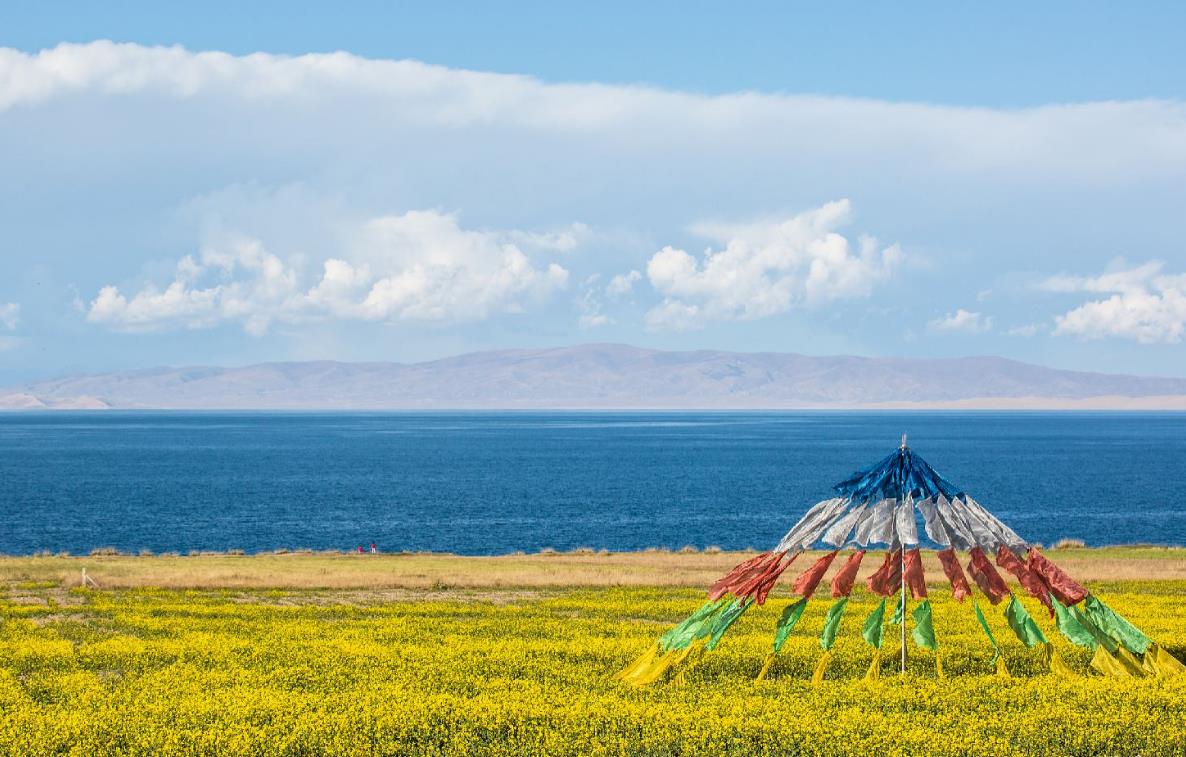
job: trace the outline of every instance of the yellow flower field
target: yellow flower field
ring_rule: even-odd
[[[865,591],[854,594],[825,681],[814,688],[808,680],[820,652],[816,639],[830,600],[814,600],[764,683],[753,682],[770,647],[775,620],[789,601],[783,593],[741,619],[718,648],[687,673],[683,686],[666,683],[640,691],[615,682],[611,676],[703,601],[702,591],[666,588],[594,589],[458,596],[445,600],[389,602],[362,593],[169,591],[146,589],[62,592],[51,587],[26,586],[18,600],[0,601],[0,753],[7,754],[766,754],[1049,754],[1186,754],[1186,677],[1122,680],[1102,678],[1088,670],[1088,654],[1063,640],[1037,603],[1025,603],[1077,675],[1068,679],[1048,674],[1040,650],[1026,650],[1007,629],[1000,608],[985,608],[1013,677],[993,676],[991,652],[969,604],[954,604],[942,590],[934,590],[935,624],[947,679],[936,680],[932,654],[912,648],[908,677],[894,674],[897,635],[889,637],[882,681],[862,681],[872,654],[860,636],[860,622],[875,603]],[[1180,659],[1186,657],[1186,582],[1094,584],[1091,588]]]

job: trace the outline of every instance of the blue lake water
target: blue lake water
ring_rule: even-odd
[[[658,546],[771,547],[811,504],[830,496],[830,485],[892,451],[905,431],[914,450],[1030,541],[1047,543],[1069,536],[1094,544],[1137,543],[1186,544],[1186,414],[940,413],[238,413],[102,412],[82,413],[0,414],[0,552],[68,551],[81,554],[100,546],[161,551],[298,548],[349,549],[375,541],[382,550],[427,550],[482,554],[588,547],[624,550]]]

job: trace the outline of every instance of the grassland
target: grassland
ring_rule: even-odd
[[[1026,604],[1076,675],[1067,679],[1048,674],[1040,650],[1027,650],[1009,632],[998,606],[988,616],[1013,677],[992,676],[991,651],[967,604],[955,604],[941,585],[934,583],[935,622],[947,678],[937,679],[933,654],[911,648],[908,676],[896,676],[887,656],[881,681],[862,681],[872,653],[858,633],[874,599],[859,590],[849,607],[827,677],[819,687],[809,682],[828,599],[814,600],[765,682],[752,681],[769,651],[774,622],[789,601],[785,589],[741,619],[720,646],[687,674],[685,682],[636,691],[610,677],[703,600],[703,587],[745,555],[655,553],[622,555],[576,554],[467,558],[437,555],[324,555],[38,558],[0,558],[0,754],[923,754],[1186,754],[1186,678],[1115,680],[1091,674],[1086,652],[1062,640],[1035,602]],[[1186,656],[1186,550],[1115,549],[1054,552],[1049,554],[1179,658]],[[84,566],[101,589],[78,587]]]
[[[580,550],[571,552],[472,557],[433,553],[361,554],[334,552],[289,552],[252,555],[204,554],[189,556],[134,556],[128,555],[0,557],[0,587],[22,582],[51,582],[66,589],[80,585],[83,568],[102,588],[245,589],[466,589],[655,586],[704,588],[741,561],[752,556],[753,552],[677,552],[657,550],[641,552],[615,553]],[[1082,581],[1140,580],[1186,580],[1186,549],[1153,547],[1110,547],[1104,548],[1055,550],[1048,553],[1065,569]],[[925,571],[931,578],[943,576],[932,553],[925,553]],[[799,558],[804,566],[818,554]]]

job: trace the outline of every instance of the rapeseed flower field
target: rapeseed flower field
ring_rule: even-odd
[[[934,588],[934,622],[946,678],[936,678],[933,654],[911,647],[908,675],[896,675],[896,656],[887,652],[880,680],[862,680],[872,657],[858,623],[879,598],[857,591],[822,684],[810,683],[828,602],[812,602],[763,681],[753,681],[769,651],[774,623],[791,598],[778,594],[740,620],[720,646],[676,680],[640,690],[611,677],[703,601],[703,592],[689,589],[641,588],[487,592],[394,600],[369,593],[293,591],[72,590],[27,585],[0,602],[0,754],[189,754],[262,755],[486,754],[1071,755],[1186,755],[1186,678],[1103,679],[1089,669],[1087,652],[1062,640],[1040,606],[1025,600],[1033,616],[1046,630],[1074,675],[1052,676],[1039,650],[1028,650],[1009,634],[999,606],[988,613],[1012,677],[995,676],[991,651],[970,607]],[[1096,583],[1090,587],[1178,658],[1186,657],[1186,581]]]

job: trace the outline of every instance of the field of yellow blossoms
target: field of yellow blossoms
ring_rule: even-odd
[[[1168,755],[1186,752],[1186,678],[1105,679],[1088,670],[1088,653],[1063,641],[1037,603],[1025,602],[1076,675],[1060,678],[1047,673],[1041,650],[1027,650],[1008,632],[999,606],[987,612],[1012,677],[993,675],[992,653],[970,607],[933,590],[934,618],[946,679],[936,679],[933,655],[912,647],[908,675],[899,679],[887,652],[881,681],[862,681],[871,657],[858,623],[875,604],[868,593],[856,592],[824,682],[814,687],[809,680],[820,650],[817,640],[829,602],[812,602],[764,682],[753,682],[769,650],[774,623],[790,599],[779,594],[740,620],[720,646],[675,683],[635,690],[611,677],[703,601],[703,592],[687,589],[585,589],[395,600],[359,593],[252,591],[60,590],[30,583],[0,599],[0,754],[652,754],[777,755],[966,754]],[[1091,588],[1178,658],[1186,657],[1186,582],[1094,584]]]

